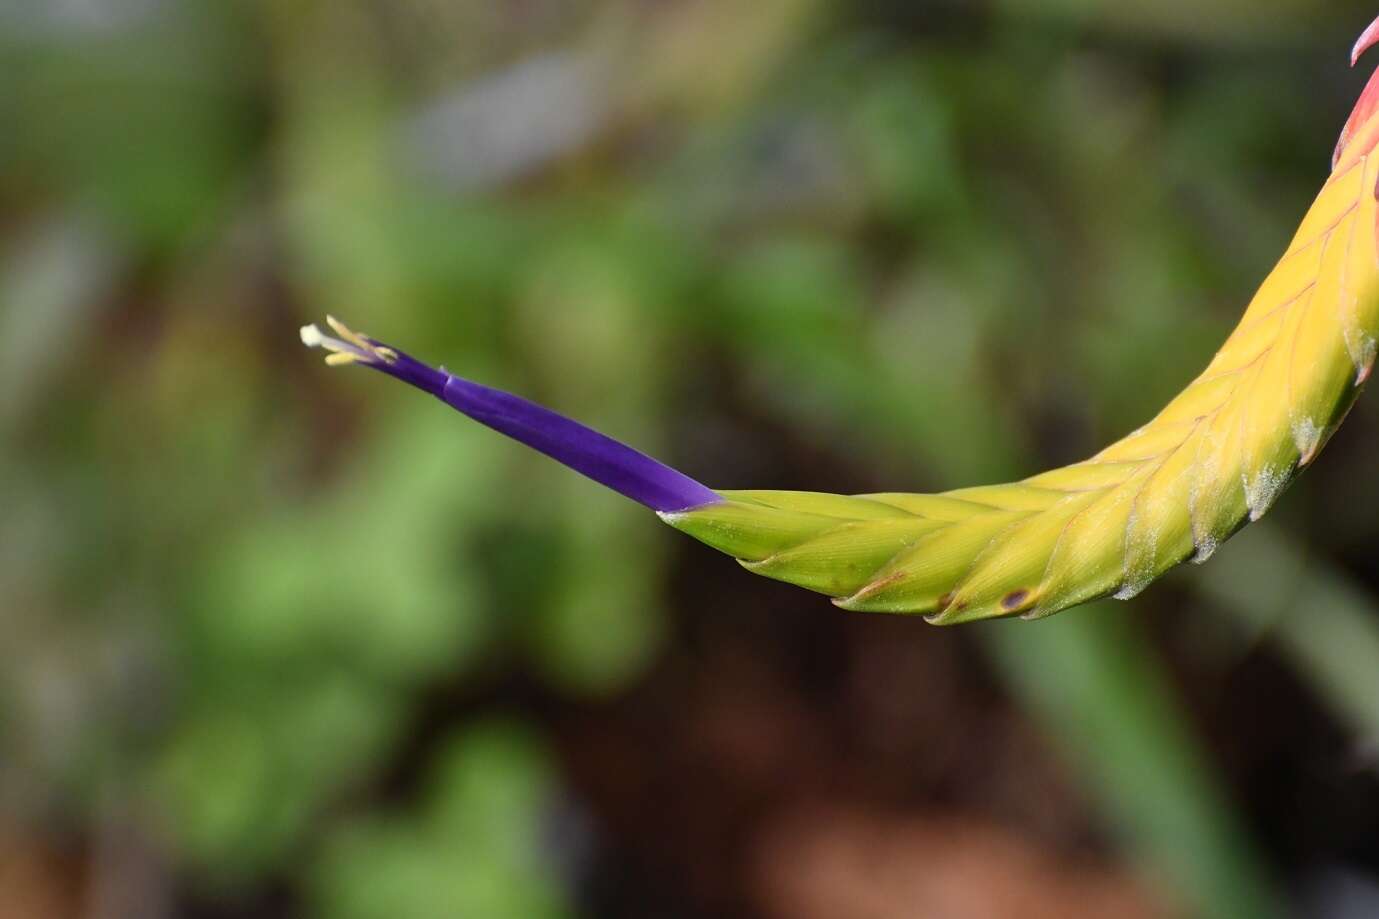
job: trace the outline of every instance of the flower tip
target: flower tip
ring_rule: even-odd
[[[377,344],[355,332],[332,316],[327,316],[327,322],[338,338],[325,334],[315,323],[301,327],[299,335],[303,344],[310,348],[320,348],[329,352],[325,362],[331,366],[343,366],[355,363],[374,365],[394,362],[397,358],[397,353],[391,349]]]
[[[1376,18],[1358,39],[1352,49],[1350,62],[1353,68],[1365,52],[1379,42],[1379,18]]]
[[[314,324],[309,324],[301,327],[300,332],[300,338],[303,344],[309,348],[319,348],[323,346],[325,337],[321,332],[318,326]]]

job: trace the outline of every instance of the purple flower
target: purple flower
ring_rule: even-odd
[[[723,499],[708,487],[630,447],[559,414],[514,395],[469,381],[428,365],[378,341],[356,333],[332,317],[326,319],[338,338],[324,334],[315,324],[301,328],[301,339],[306,346],[330,351],[325,361],[332,366],[358,364],[377,370],[431,394],[472,419],[549,456],[580,473],[660,513],[675,513],[717,503]]]

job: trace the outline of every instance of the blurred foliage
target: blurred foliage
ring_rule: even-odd
[[[554,800],[555,785],[547,764],[548,755],[526,731],[506,725],[479,725],[437,755],[436,775],[422,802],[423,812],[411,818],[375,817],[345,829],[332,842],[317,872],[321,914],[346,919],[425,919],[436,915],[558,917],[571,914],[541,857],[543,847],[535,832]]]
[[[563,916],[580,912],[581,883],[545,835],[571,797],[537,713],[502,708],[533,693],[574,705],[631,694],[675,637],[672,609],[721,601],[677,584],[673,537],[641,511],[425,402],[356,375],[329,375],[294,344],[295,327],[328,311],[480,380],[527,394],[724,486],[936,490],[1017,475],[1080,458],[1143,420],[1207,361],[1323,178],[1332,141],[1365,75],[1345,73],[1343,49],[1373,11],[1366,4],[1224,0],[1127,5],[1099,0],[829,4],[819,0],[534,0],[520,3],[0,0],[0,594],[0,810],[4,823],[98,835],[114,813],[127,814],[187,896],[257,897],[273,885],[325,916]],[[1050,728],[1129,857],[1189,914],[1258,916],[1287,910],[1285,887],[1217,776],[1149,636],[1097,607],[1065,620],[979,632],[1015,698]],[[1366,399],[1332,450],[1277,513],[1294,537],[1268,530],[1134,604],[1134,619],[1225,623],[1173,666],[1208,671],[1270,646],[1357,743],[1379,738],[1379,567],[1371,558],[1379,487],[1370,473],[1379,413]],[[840,615],[806,596],[790,596],[803,617]],[[437,728],[434,694],[466,702]]]

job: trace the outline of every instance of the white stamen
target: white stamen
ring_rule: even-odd
[[[358,362],[369,364],[383,362],[392,363],[399,357],[392,349],[376,346],[334,318],[328,315],[327,320],[333,330],[342,337],[336,338],[325,334],[314,324],[303,326],[300,331],[301,342],[309,348],[326,350],[330,352],[325,361],[331,366],[342,366]]]
[[[373,351],[373,347],[362,337],[331,315],[326,315],[327,323],[342,339],[352,345],[361,352],[366,353]]]

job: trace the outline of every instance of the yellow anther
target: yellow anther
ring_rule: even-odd
[[[327,315],[327,321],[330,326],[341,338],[368,353],[372,353],[376,350],[368,341],[334,317]]]
[[[398,359],[397,353],[391,349],[377,346],[332,316],[328,315],[326,320],[330,326],[344,341],[358,349],[362,353],[357,357],[361,360],[373,358],[391,363]]]

